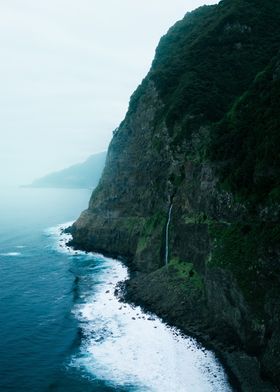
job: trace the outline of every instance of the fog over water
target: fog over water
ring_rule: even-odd
[[[140,1],[122,0],[47,0],[1,0],[0,5],[0,38],[1,52],[0,75],[1,90],[0,95],[0,130],[1,134],[0,153],[0,183],[21,184],[31,182],[34,178],[83,160],[89,155],[107,148],[114,129],[124,117],[130,96],[147,72],[153,58],[155,48],[160,38],[176,20],[181,19],[185,13],[205,3],[212,4],[217,1],[190,0],[144,0]]]

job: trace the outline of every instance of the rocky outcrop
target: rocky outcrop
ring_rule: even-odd
[[[124,258],[131,270],[131,279],[126,283],[125,294],[127,299],[153,310],[171,323],[196,336],[217,350],[230,370],[235,387],[242,391],[273,391],[280,387],[279,285],[280,281],[279,264],[279,167],[270,161],[270,157],[279,156],[278,137],[279,132],[276,106],[269,103],[279,100],[278,47],[280,40],[280,6],[269,0],[265,3],[257,0],[224,0],[219,5],[201,8],[177,23],[160,42],[151,70],[132,97],[127,115],[115,133],[110,146],[102,178],[91,198],[89,207],[71,228],[74,246]],[[165,266],[165,230],[171,201],[173,206],[169,230],[169,264]],[[265,132],[259,130],[260,121]]]

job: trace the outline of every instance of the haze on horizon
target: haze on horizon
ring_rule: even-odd
[[[159,39],[175,22],[183,17],[185,13],[204,4],[216,4],[217,0],[143,0],[139,3],[128,0],[50,0],[46,1],[34,0],[3,0],[0,5],[0,39],[2,54],[0,66],[1,91],[0,96],[0,128],[1,132],[0,155],[1,170],[0,175],[1,184],[28,184],[35,178],[84,160],[93,153],[106,150],[111,139],[113,130],[119,125],[126,112],[130,96],[149,70]]]

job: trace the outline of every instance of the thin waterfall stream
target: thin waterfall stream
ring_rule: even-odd
[[[165,263],[166,267],[168,267],[169,255],[169,229],[171,218],[173,205],[171,202],[169,209],[168,216],[168,220],[166,225],[165,246]]]

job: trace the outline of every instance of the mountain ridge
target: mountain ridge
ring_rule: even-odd
[[[87,188],[92,189],[96,187],[102,174],[105,165],[105,161],[107,152],[106,151],[98,153],[92,155],[84,161],[84,162],[72,165],[66,168],[49,174],[35,180],[27,187],[35,187],[42,188],[46,187],[57,188]]]
[[[280,387],[280,311],[278,302],[280,282],[279,257],[280,253],[279,206],[279,120],[280,86],[279,82],[280,4],[270,0],[263,2],[256,0],[223,0],[218,5],[201,7],[176,23],[160,41],[153,64],[147,76],[132,96],[127,114],[111,141],[103,175],[91,198],[88,210],[84,211],[71,229],[74,247],[124,257],[133,274],[124,286],[124,297],[155,312],[171,323],[207,342],[219,353],[230,373],[237,389],[244,392],[273,391]],[[168,269],[164,264],[166,229],[171,201],[173,206],[169,230],[169,258]]]

